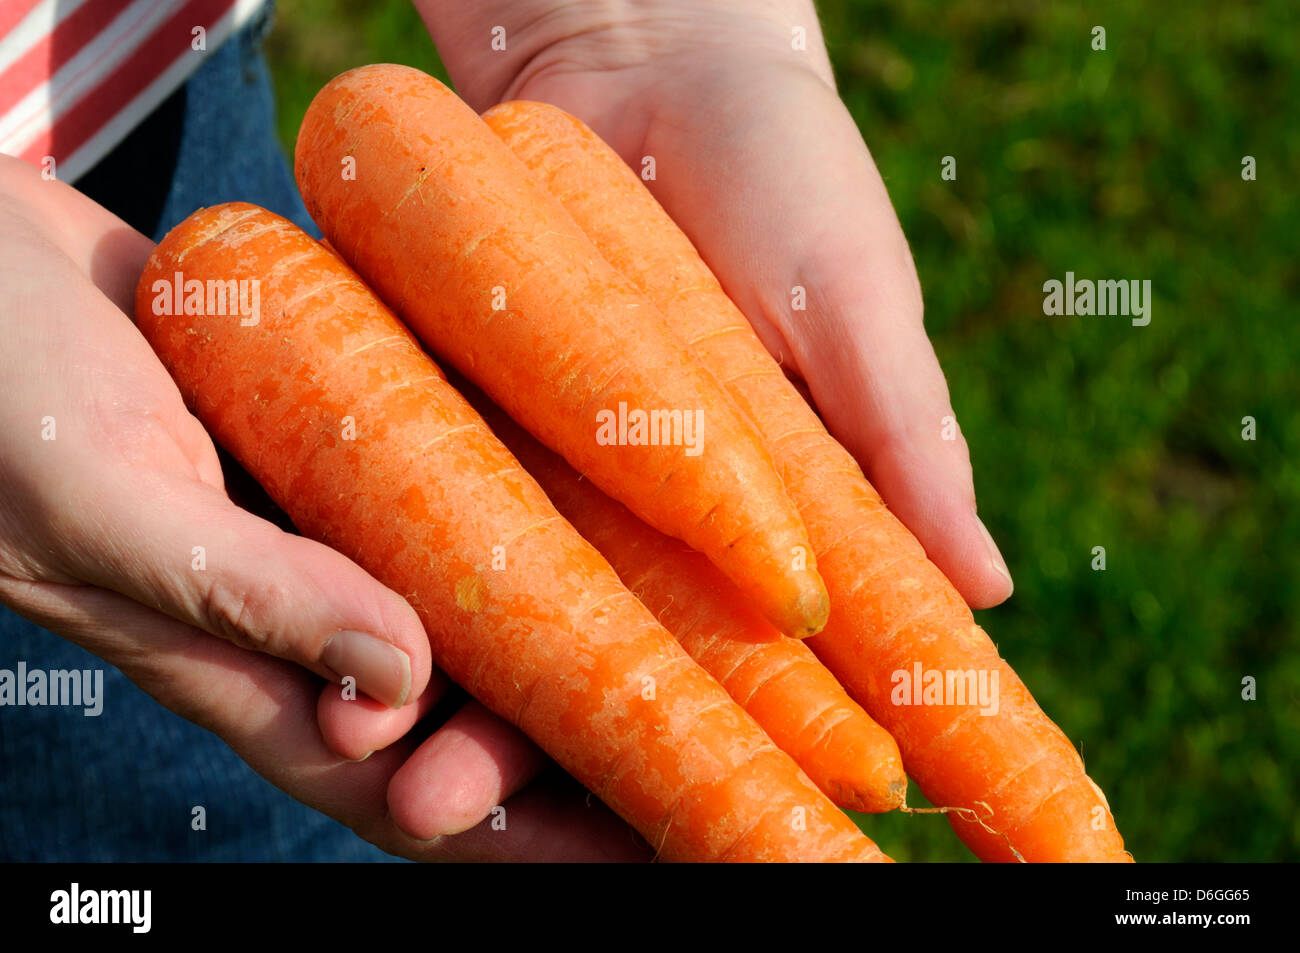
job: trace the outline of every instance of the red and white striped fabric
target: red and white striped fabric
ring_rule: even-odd
[[[73,181],[91,168],[196,70],[206,56],[252,17],[266,0],[0,0],[0,150],[41,167],[53,156],[55,173],[60,180]]]

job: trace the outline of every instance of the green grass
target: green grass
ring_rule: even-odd
[[[911,242],[926,297],[927,321],[973,456],[981,511],[1017,578],[1014,598],[978,617],[1048,713],[1079,746],[1138,860],[1300,860],[1300,814],[1294,809],[1300,751],[1300,415],[1297,404],[1300,128],[1300,42],[1287,1],[1241,4],[1072,4],[826,0],[819,7],[843,95],[872,149]],[[399,2],[359,15],[340,0],[284,0],[270,49],[287,145],[314,90],[338,71],[364,62],[399,61],[437,72],[437,59],[414,12]],[[1041,284],[1068,271],[1082,278],[1150,278],[1155,297],[1150,326],[1140,328],[1119,317],[1045,317]],[[966,853],[939,817],[862,818],[862,825],[898,860],[956,859]],[[1240,178],[1244,154],[1257,159],[1257,182]],[[1091,28],[1107,30],[1107,51],[1090,50]],[[940,161],[956,157],[957,180],[941,181]],[[1258,700],[1241,700],[1244,676],[1257,679]],[[1106,571],[1090,569],[1095,546],[1106,547]],[[1257,421],[1257,440],[1241,439],[1244,416]]]

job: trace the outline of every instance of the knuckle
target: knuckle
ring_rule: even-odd
[[[204,595],[202,612],[216,634],[242,647],[281,656],[289,649],[281,627],[277,624],[289,603],[289,595],[286,588],[274,583],[237,584],[218,579],[209,586]]]

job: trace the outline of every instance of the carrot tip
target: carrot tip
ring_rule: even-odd
[[[863,782],[834,784],[832,800],[842,808],[862,813],[881,814],[901,809],[905,803],[907,780],[903,778],[890,781],[884,784]]]
[[[816,635],[824,629],[828,621],[830,608],[829,597],[824,585],[818,579],[818,585],[802,593],[795,608],[795,613],[789,624],[782,627],[783,631],[790,636],[797,639],[804,639]]]
[[[907,788],[907,782],[906,778],[899,778],[889,784],[888,791],[888,802],[895,808],[902,807],[905,803]]]

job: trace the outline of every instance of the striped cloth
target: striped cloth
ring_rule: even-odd
[[[72,182],[90,169],[196,70],[205,58],[257,12],[266,0],[0,0],[0,151],[48,169],[61,180]]]

